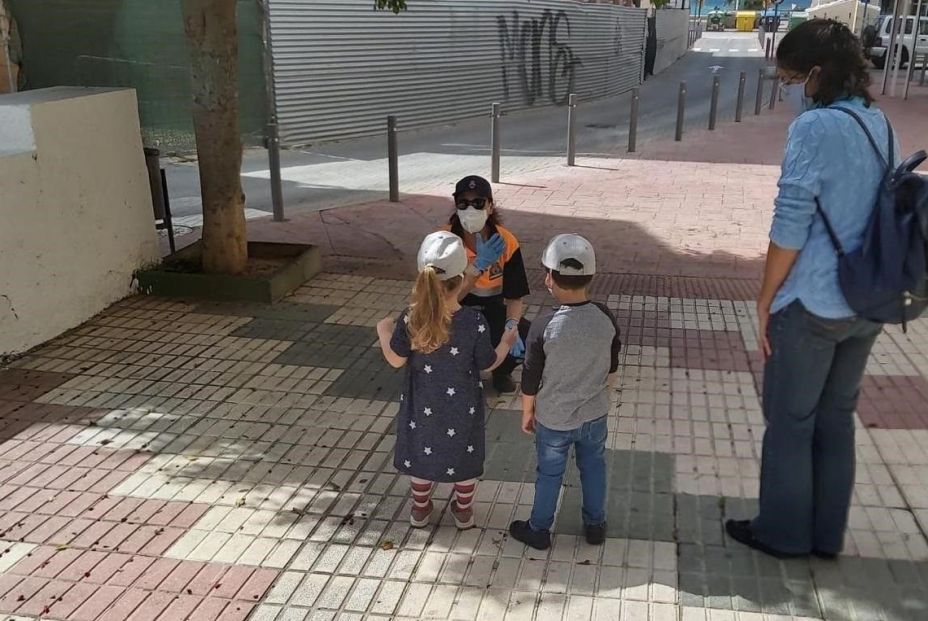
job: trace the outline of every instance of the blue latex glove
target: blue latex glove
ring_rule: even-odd
[[[475,267],[481,272],[486,270],[500,259],[505,248],[505,242],[497,232],[485,242],[479,233],[475,236],[476,244],[476,257],[474,261]]]
[[[524,359],[526,351],[524,341],[520,334],[510,350],[510,354],[513,358],[520,359]],[[506,329],[518,329],[519,322],[514,319],[508,319],[506,325]]]

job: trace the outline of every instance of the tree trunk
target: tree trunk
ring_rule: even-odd
[[[204,220],[202,234],[202,254],[203,268],[205,272],[234,274],[243,272],[247,259],[247,244],[243,196],[240,178],[242,151],[239,128],[238,85],[238,42],[236,16],[236,0],[182,0],[183,19],[190,52],[194,126],[196,139]]]

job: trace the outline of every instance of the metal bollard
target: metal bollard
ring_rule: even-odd
[[[630,119],[629,122],[628,153],[636,152],[637,132],[640,97],[640,91],[637,87],[632,90]]]
[[[708,129],[711,131],[716,129],[718,109],[718,103],[720,87],[720,79],[717,75],[713,77],[713,81],[711,94],[710,109],[709,124]]]
[[[739,78],[738,92],[736,105],[735,122],[741,122],[743,114],[743,107],[746,83],[746,73],[741,71]]]
[[[143,147],[143,152],[148,176],[150,193],[152,201],[154,220],[163,220],[165,217],[165,200],[164,186],[161,182],[160,169],[160,152],[158,148]]]
[[[768,60],[771,58],[771,53],[772,41],[770,38],[766,38],[765,47],[765,59]]]
[[[176,251],[176,246],[171,213],[169,195],[167,183],[166,171],[162,168],[160,171],[160,175],[162,190],[164,201],[164,216],[163,221],[164,227],[167,231],[169,243],[169,247],[172,254]]]
[[[272,115],[267,127],[268,137],[268,152],[272,201],[273,221],[280,222],[285,221],[281,173],[280,148],[280,140],[276,115]]]
[[[914,75],[914,70],[917,58],[917,54],[913,54],[913,58],[909,62],[909,64],[906,70],[905,82],[903,96],[903,100],[908,100],[909,96],[910,85]],[[921,4],[921,0],[919,0],[919,7]]]
[[[499,183],[500,179],[501,138],[500,133],[500,128],[501,106],[499,103],[493,103],[491,107],[491,181],[494,183]]]
[[[755,106],[755,115],[760,115],[762,110],[763,100],[764,71],[765,69],[761,68],[758,74],[758,79],[756,99]]]
[[[576,109],[577,105],[576,100],[577,96],[574,94],[569,94],[568,113],[567,161],[568,166],[575,166],[576,148]]]
[[[397,131],[397,117],[390,115],[387,119],[388,164],[389,176],[389,202],[399,202],[398,156]]]
[[[686,82],[681,82],[679,90],[677,116],[676,124],[675,141],[681,141],[684,130],[684,121],[686,97]]]
[[[776,102],[780,89],[780,85],[779,80],[775,79],[772,82],[769,104],[769,110],[774,111]]]

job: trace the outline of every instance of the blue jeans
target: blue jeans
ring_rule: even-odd
[[[604,453],[607,434],[607,416],[587,423],[575,430],[559,431],[549,429],[536,422],[537,473],[534,504],[530,520],[530,527],[537,531],[549,531],[553,525],[562,483],[571,446],[575,447],[576,462],[580,472],[583,500],[582,516],[585,525],[596,526],[605,523],[606,470]]]
[[[771,317],[768,332],[772,353],[765,366],[763,390],[763,411],[767,426],[763,441],[759,514],[752,523],[753,535],[764,544],[784,553],[807,554],[813,550],[837,554],[842,548],[855,477],[855,429],[854,414],[868,357],[882,326],[862,319],[829,320],[812,315],[797,301]]]

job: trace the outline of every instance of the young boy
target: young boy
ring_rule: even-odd
[[[552,238],[541,260],[547,271],[545,284],[559,304],[553,311],[533,322],[526,345],[527,354],[522,375],[523,409],[522,430],[535,435],[538,464],[534,504],[530,520],[512,522],[510,532],[515,539],[541,551],[551,546],[551,531],[570,449],[574,445],[581,478],[583,501],[582,513],[587,541],[593,545],[603,544],[606,535],[605,500],[606,491],[605,444],[610,403],[607,390],[608,375],[617,371],[621,341],[614,317],[606,308],[589,300],[588,289],[595,272],[595,254],[590,242],[577,234],[563,234]]]

